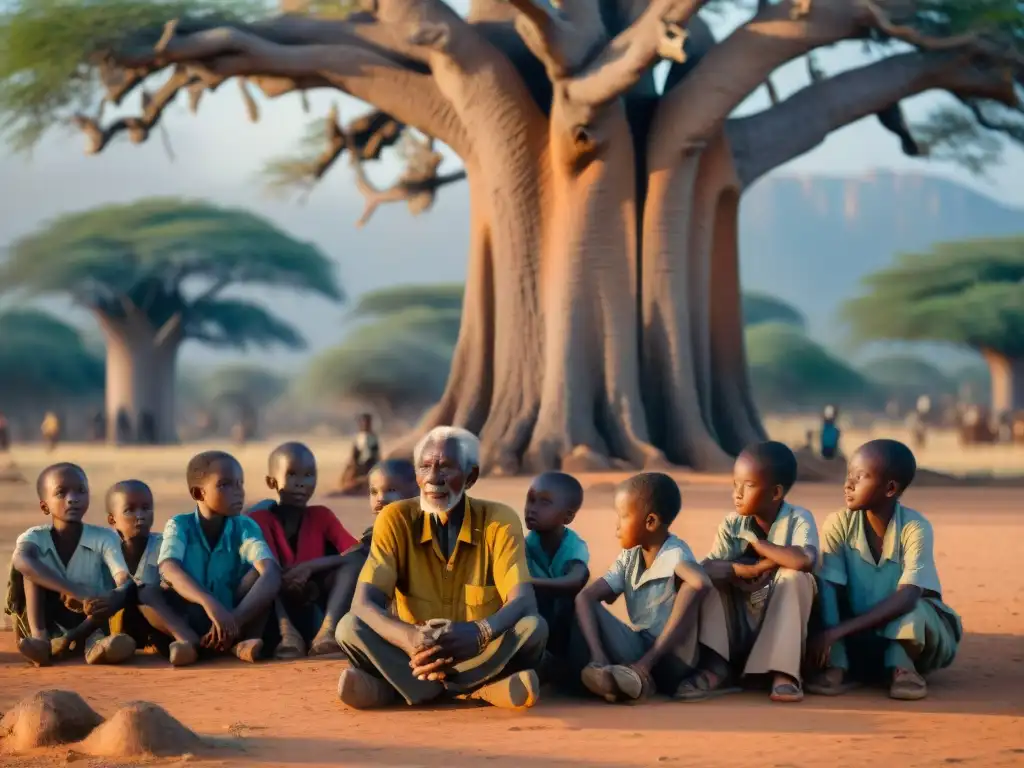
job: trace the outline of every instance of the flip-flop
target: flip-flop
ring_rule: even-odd
[[[808,693],[815,695],[826,696],[832,697],[841,695],[858,688],[861,685],[855,681],[845,679],[841,682],[837,684],[829,682],[825,679],[824,675],[821,675],[816,678],[807,682],[804,686],[804,690]]]
[[[716,687],[712,687],[707,672],[702,671],[681,682],[673,696],[674,699],[682,702],[689,703],[708,700],[740,691],[740,687],[728,686],[724,680]]]
[[[914,701],[926,698],[927,694],[927,684],[923,677],[915,672],[903,671],[903,674],[898,674],[890,687],[889,694],[890,698],[905,701]]]
[[[786,682],[777,685],[773,685],[771,692],[770,699],[775,702],[784,703],[795,703],[804,700],[804,693],[799,683],[795,682]]]
[[[592,693],[611,703],[617,702],[619,692],[610,668],[592,664],[584,668],[581,674],[581,680],[584,686]]]
[[[642,701],[654,693],[653,681],[648,677],[643,677],[632,667],[620,665],[613,665],[610,670],[615,686],[621,694],[631,701]]]

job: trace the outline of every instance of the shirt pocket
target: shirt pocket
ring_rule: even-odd
[[[490,617],[502,607],[502,601],[498,589],[494,586],[480,586],[468,584],[464,587],[464,599],[466,607],[466,621],[478,621]]]

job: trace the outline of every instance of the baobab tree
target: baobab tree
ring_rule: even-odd
[[[248,212],[174,199],[148,199],[125,205],[111,205],[61,217],[12,244],[0,269],[0,287],[35,294],[64,294],[94,315],[106,341],[106,406],[109,440],[118,438],[117,420],[123,412],[134,426],[152,420],[151,440],[166,442],[176,439],[175,408],[176,363],[180,346],[189,339],[216,346],[240,348],[277,344],[300,349],[305,341],[295,328],[254,302],[222,294],[231,286],[255,284],[304,291],[336,301],[342,298],[331,261],[312,245],[295,240],[265,220]]]
[[[864,292],[844,305],[843,312],[858,341],[890,340],[938,342],[967,347],[979,353],[988,365],[991,379],[991,404],[996,413],[1014,413],[1024,409],[1024,238],[1013,237],[939,244],[927,253],[901,255],[892,267],[873,273],[865,279]]]
[[[224,3],[22,0],[8,16],[1,107],[12,116],[11,129],[24,139],[41,133],[99,83],[115,104],[159,73],[166,76],[136,117],[106,122],[96,114],[75,117],[97,152],[119,133],[144,141],[179,91],[197,98],[232,78],[271,97],[319,88],[339,89],[377,108],[351,131],[329,118],[325,152],[305,170],[317,178],[348,148],[356,162],[373,157],[407,126],[448,147],[462,160],[471,198],[471,242],[462,327],[445,392],[420,425],[458,424],[480,434],[486,467],[501,472],[550,467],[599,468],[617,460],[634,467],[670,461],[702,468],[722,467],[746,443],[764,436],[751,396],[744,354],[737,261],[737,211],[741,193],[759,176],[818,145],[834,130],[875,113],[910,155],[939,154],[975,130],[1018,133],[1015,120],[1021,13],[1007,0],[760,0],[739,28],[717,41],[699,16],[703,0],[472,0],[465,19],[440,0],[367,0],[348,18],[316,14],[230,15]],[[749,117],[731,116],[748,95],[768,84],[777,67],[843,41],[867,42],[876,55],[865,65],[829,76],[815,63],[808,86]],[[414,210],[427,208],[440,182],[437,161],[424,161],[390,190],[364,189],[371,204],[408,198]],[[902,116],[901,100],[935,88],[961,99],[963,110],[945,111],[916,134]],[[662,58],[671,63],[663,88],[657,88],[651,68]]]

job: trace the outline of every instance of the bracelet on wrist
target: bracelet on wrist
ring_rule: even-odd
[[[487,620],[480,620],[475,622],[478,632],[478,642],[479,650],[481,653],[493,639],[494,635],[493,629]]]

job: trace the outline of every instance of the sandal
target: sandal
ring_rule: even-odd
[[[631,701],[640,701],[650,697],[654,693],[655,687],[653,681],[649,675],[642,675],[633,667],[621,665],[615,665],[609,668],[615,686],[621,694]]]
[[[827,696],[836,696],[841,695],[857,688],[858,684],[845,678],[845,672],[837,681],[831,668],[821,672],[806,684],[805,688],[806,692],[816,695]]]
[[[717,685],[711,679],[712,673],[706,670],[702,670],[683,681],[678,687],[673,698],[687,703],[707,700],[739,691],[738,687],[727,686],[725,678],[719,678]]]
[[[915,671],[896,668],[889,693],[890,698],[905,701],[912,701],[924,699],[927,695],[927,684],[923,677]]]
[[[783,682],[774,683],[771,690],[770,698],[772,702],[787,703],[794,703],[802,701],[804,697],[804,693],[799,682],[792,679],[788,679]]]

